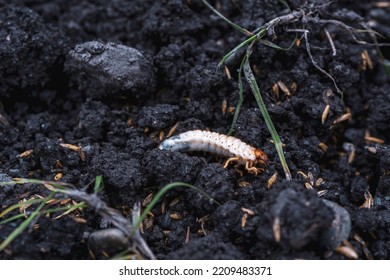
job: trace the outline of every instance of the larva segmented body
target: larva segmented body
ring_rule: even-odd
[[[236,161],[245,165],[246,168],[249,172],[257,174],[259,170],[254,165],[258,163],[262,164],[266,164],[268,160],[267,155],[262,151],[253,147],[234,137],[213,132],[197,130],[193,130],[177,135],[165,140],[160,144],[159,148],[163,150],[178,151],[201,151],[214,153],[218,155],[230,157],[225,164],[226,168],[229,162]]]

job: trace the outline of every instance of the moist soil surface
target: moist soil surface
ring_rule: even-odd
[[[141,202],[141,208],[166,185],[172,182],[187,182],[199,189],[176,187],[164,194],[142,225],[141,235],[157,259],[390,259],[390,100],[389,79],[378,47],[361,41],[374,42],[370,33],[355,33],[358,43],[350,32],[338,24],[308,21],[303,17],[297,22],[279,26],[261,42],[254,45],[250,63],[269,113],[282,141],[286,159],[293,178],[287,181],[264,120],[244,77],[244,100],[232,135],[268,154],[269,162],[257,177],[234,163],[223,169],[226,158],[203,152],[180,153],[157,148],[167,136],[198,129],[226,134],[230,128],[239,97],[237,70],[245,52],[239,52],[223,66],[217,67],[221,58],[247,37],[218,17],[200,1],[190,0],[40,1],[22,0],[0,1],[0,183],[19,178],[36,179],[68,183],[91,194],[96,176],[102,176],[105,188],[98,194],[100,199],[130,220],[136,203]],[[90,207],[56,217],[63,212],[39,216],[0,253],[0,259],[76,259],[111,258],[124,249],[102,236],[101,248],[91,248],[90,235],[115,226]],[[221,1],[209,2],[232,21],[249,30],[254,30],[273,19],[296,10],[323,19],[333,19],[361,30],[371,28],[384,36],[377,36],[379,44],[390,43],[390,7],[378,1],[341,1],[321,6],[323,1]],[[0,189],[0,212],[24,200],[48,196],[49,191],[40,184],[3,185]],[[0,224],[0,242],[25,220],[23,216]],[[20,213],[30,215],[37,207],[33,205],[25,209],[16,209],[1,218],[0,222]],[[74,203],[62,196],[56,197],[59,207]],[[148,258],[139,250],[130,250],[129,257]],[[390,47],[382,46],[381,51],[385,59],[390,57]],[[342,92],[338,92],[331,78],[318,68],[332,76]],[[292,29],[308,30],[308,42],[301,32]],[[287,48],[293,43],[288,50],[278,50],[273,44]],[[314,62],[307,53],[307,41]]]

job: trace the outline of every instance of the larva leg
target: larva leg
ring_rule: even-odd
[[[230,158],[225,162],[224,166],[225,170],[228,166],[230,162],[239,161],[241,158],[237,156],[238,157],[234,157]]]
[[[257,176],[259,171],[258,168],[257,168],[253,166],[253,162],[247,161],[246,160],[245,168],[248,172],[255,175],[256,176]]]

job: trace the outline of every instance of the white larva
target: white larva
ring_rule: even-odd
[[[213,132],[198,130],[193,130],[172,137],[162,142],[159,147],[161,150],[178,151],[182,152],[189,151],[199,151],[208,152],[223,156],[229,157],[224,166],[226,168],[230,162],[235,161],[245,165],[245,167],[249,172],[257,174],[259,170],[254,165],[258,163],[262,164],[266,164],[268,160],[267,156],[264,152],[249,145],[237,138]]]

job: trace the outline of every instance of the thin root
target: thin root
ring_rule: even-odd
[[[310,43],[309,43],[308,39],[308,35],[307,35],[309,32],[307,29],[304,33],[306,48],[306,50],[310,58],[313,65],[314,66],[322,73],[327,76],[332,80],[335,87],[338,93],[342,96],[343,96],[343,93],[338,86],[334,78],[330,74],[320,67],[314,59],[311,53]]]

